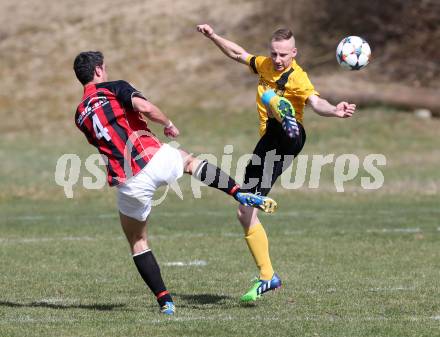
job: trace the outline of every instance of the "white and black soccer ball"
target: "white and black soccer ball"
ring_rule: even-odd
[[[341,40],[336,50],[336,58],[339,64],[344,68],[351,70],[359,70],[365,67],[369,62],[371,55],[371,49],[368,43],[363,38],[356,36],[348,36]]]

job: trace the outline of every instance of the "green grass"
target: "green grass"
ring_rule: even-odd
[[[391,111],[361,110],[358,117],[344,121],[307,116],[308,142],[303,154],[354,153],[362,157],[370,152],[386,154],[385,185],[377,191],[362,191],[358,178],[346,184],[346,193],[336,193],[332,183],[332,166],[323,168],[322,188],[285,191],[278,184],[272,195],[279,201],[279,211],[272,216],[261,215],[269,236],[273,263],[284,282],[282,290],[266,296],[254,305],[242,306],[237,300],[248,287],[256,271],[236,220],[234,202],[219,192],[203,188],[203,199],[197,200],[191,196],[188,177],[182,179],[183,201],[171,193],[163,204],[153,209],[149,227],[150,243],[160,264],[168,287],[173,292],[178,312],[173,318],[161,316],[154,300],[137,274],[118,223],[113,190],[87,191],[80,186],[74,187],[74,199],[66,199],[61,188],[54,183],[53,174],[57,158],[63,153],[78,153],[83,160],[92,151],[75,131],[47,139],[36,134],[7,136],[0,154],[2,165],[0,200],[0,336],[317,336],[438,336],[440,325],[439,275],[440,265],[440,229],[438,151],[434,145],[440,130],[440,121],[414,120],[412,116]],[[222,154],[224,144],[234,144],[234,160],[251,149],[256,138],[254,115],[242,113],[232,119],[213,114],[195,120],[184,114],[175,118],[177,125],[182,125],[184,147],[199,152]],[[205,260],[206,266],[167,266],[169,262],[188,261]]]

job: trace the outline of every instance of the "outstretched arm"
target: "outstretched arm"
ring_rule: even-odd
[[[236,61],[240,63],[246,64],[246,59],[249,54],[240,46],[235,43],[224,38],[216,34],[211,26],[207,24],[197,25],[197,30],[212,41],[225,55]]]
[[[164,126],[164,135],[170,138],[174,138],[178,136],[180,132],[174,125],[168,117],[156,106],[143,98],[134,96],[132,99],[132,102],[134,110],[139,112],[146,116],[150,120],[163,126]]]
[[[325,117],[332,117],[347,118],[351,117],[354,113],[356,109],[356,105],[345,102],[340,102],[335,106],[331,104],[326,100],[316,95],[311,95],[308,99],[308,101],[312,107],[313,110],[318,114]]]

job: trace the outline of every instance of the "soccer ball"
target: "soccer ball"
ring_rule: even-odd
[[[371,54],[371,50],[369,45],[362,37],[355,36],[344,37],[337,47],[336,52],[336,58],[339,64],[344,68],[351,70],[359,70],[365,67],[369,62]]]

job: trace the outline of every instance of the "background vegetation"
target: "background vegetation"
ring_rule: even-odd
[[[0,127],[3,133],[49,127],[71,129],[71,112],[81,92],[72,71],[72,60],[81,50],[98,49],[105,53],[112,78],[125,78],[144,91],[146,95],[173,114],[180,114],[183,107],[223,110],[228,113],[254,108],[252,102],[254,77],[249,76],[247,69],[226,59],[213,45],[196,33],[194,25],[205,22],[211,23],[218,32],[242,45],[250,52],[265,54],[270,32],[281,26],[291,27],[296,35],[300,63],[304,65],[320,91],[333,95],[335,88],[356,86],[356,92],[372,90],[374,94],[393,89],[393,85],[404,84],[412,88],[422,87],[439,88],[439,2],[435,0],[414,1],[351,1],[349,6],[345,1],[304,0],[288,1],[224,1],[180,0],[166,3],[158,0],[136,0],[127,2],[114,0],[88,2],[83,0],[43,1],[22,1],[0,0],[0,48],[2,88],[0,92]],[[373,50],[373,61],[364,71],[353,73],[344,71],[336,64],[334,55],[336,46],[343,36],[359,34],[369,41]],[[350,97],[354,90],[344,90],[343,94]]]

